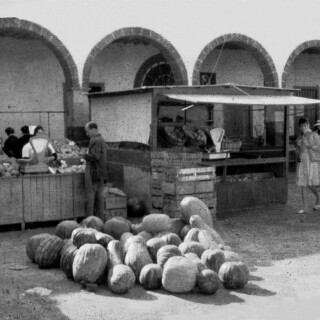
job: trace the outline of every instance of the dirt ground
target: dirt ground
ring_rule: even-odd
[[[138,319],[182,319],[186,320],[219,319],[274,320],[281,319],[320,319],[320,211],[311,211],[304,222],[300,222],[300,217],[295,213],[299,207],[299,193],[296,187],[290,186],[289,205],[242,212],[230,216],[227,220],[219,221],[218,229],[225,240],[234,250],[242,255],[243,259],[249,266],[251,275],[249,284],[243,290],[231,291],[220,288],[214,296],[204,296],[194,292],[189,294],[175,295],[169,294],[163,290],[155,291],[147,291],[138,285],[128,294],[121,296],[113,295],[104,284],[94,293],[83,290],[79,284],[66,279],[61,269],[41,270],[29,261],[25,253],[25,246],[28,238],[32,235],[44,232],[54,232],[54,227],[21,231],[1,231],[0,236],[0,319],[49,320],[79,320],[90,319],[94,320],[107,319],[117,320]],[[30,294],[25,291],[36,287],[41,287],[52,290],[49,295]],[[310,204],[314,201],[310,195]]]

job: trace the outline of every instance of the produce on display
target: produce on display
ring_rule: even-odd
[[[70,242],[71,243],[66,243],[63,247],[61,251],[60,266],[61,270],[64,272],[67,277],[68,278],[73,279],[73,262],[76,254],[78,250],[77,247]]]
[[[80,225],[87,228],[91,228],[95,229],[99,231],[103,231],[102,230],[104,224],[102,220],[98,217],[94,216],[89,216],[83,220]]]
[[[220,280],[218,275],[213,271],[209,269],[202,269],[197,275],[197,287],[199,288],[199,292],[206,295],[210,295],[213,294],[219,289],[220,285]]]
[[[210,269],[217,273],[218,273],[221,266],[226,260],[225,259],[224,251],[218,250],[206,249],[201,256],[201,259],[208,267]]]
[[[119,217],[115,217],[105,222],[102,228],[102,232],[110,235],[116,239],[119,240],[123,233],[130,232],[131,228],[131,224],[129,223],[127,219]]]
[[[147,241],[147,248],[153,261],[153,262],[157,262],[157,253],[160,248],[166,245],[166,243],[162,238],[156,237]]]
[[[44,239],[39,245],[36,251],[35,256],[35,262],[38,264],[39,268],[50,268],[59,267],[61,250],[64,244],[63,240],[60,238],[56,236],[49,236]]]
[[[108,258],[107,252],[105,248],[99,244],[85,244],[78,249],[74,258],[73,265],[73,277],[75,281],[82,283],[96,283],[104,274],[105,270],[107,266]]]
[[[193,262],[197,267],[199,271],[203,270],[204,269],[208,269],[208,267],[195,253],[189,252],[190,253],[186,253],[184,256]]]
[[[191,261],[185,257],[179,256],[172,256],[166,263],[163,268],[162,284],[165,289],[170,292],[175,293],[185,293],[189,292],[195,288],[198,270],[195,264]]]
[[[155,290],[161,288],[162,276],[163,271],[162,267],[157,264],[149,264],[145,266],[144,266],[140,273],[139,282],[146,290]]]
[[[192,215],[190,218],[190,225],[195,228],[199,228],[199,229],[208,231],[210,234],[212,238],[212,240],[219,244],[224,245],[226,245],[225,244],[222,238],[217,231],[212,228],[214,227],[211,227],[205,223],[203,219],[198,215]]]
[[[139,224],[132,224],[131,226],[131,230],[134,235],[136,235],[143,231],[143,228],[142,223],[137,223]]]
[[[164,235],[160,238],[165,241],[166,244],[171,245],[179,246],[181,243],[182,242],[180,238],[174,233],[169,233]]]
[[[200,258],[205,249],[199,242],[193,241],[189,241],[187,242],[183,242],[179,245],[179,249],[183,255],[187,253],[192,252],[194,253]]]
[[[36,251],[41,242],[45,239],[51,236],[47,233],[43,233],[41,234],[35,235],[31,237],[30,238],[27,243],[26,248],[26,253],[29,259],[33,262],[35,262],[35,257]]]
[[[153,236],[150,232],[146,231],[142,231],[138,233],[138,235],[144,238],[146,242],[152,238]]]
[[[195,197],[191,196],[186,196],[188,197],[183,198],[180,203],[180,209],[181,215],[184,220],[189,223],[190,221],[191,216],[196,215],[200,216],[207,225],[212,228],[213,224],[211,214],[209,209],[203,201]]]
[[[72,220],[67,220],[60,222],[56,227],[55,231],[55,235],[61,238],[62,239],[70,239],[72,234],[73,230],[79,228],[79,224],[76,221]]]
[[[129,266],[121,264],[117,265],[109,271],[108,278],[108,286],[111,291],[118,294],[123,294],[127,292],[134,287],[136,280],[136,279],[135,275],[133,271]]]
[[[186,235],[183,240],[184,242],[195,241],[199,241],[199,237],[198,236],[200,231],[202,231],[198,228],[191,228]]]
[[[158,250],[157,255],[157,264],[161,266],[163,268],[166,263],[171,257],[176,256],[181,256],[182,254],[178,247],[173,245],[165,245]]]
[[[148,251],[145,240],[141,237],[139,236],[135,236],[132,238],[128,239],[129,243],[127,252],[125,256],[125,264],[130,267],[133,271],[136,277],[136,279],[139,279],[140,273],[142,269],[145,265],[150,264],[152,263],[152,259]]]
[[[88,288],[92,285],[96,286],[103,281],[113,293],[122,294],[128,292],[137,282],[147,290],[153,290],[161,288],[173,293],[184,293],[192,291],[207,295],[215,293],[219,289],[221,282],[226,289],[236,289],[243,288],[249,280],[249,272],[247,266],[241,261],[241,257],[224,244],[214,242],[217,236],[215,230],[207,225],[199,215],[191,215],[189,224],[179,219],[163,218],[161,213],[162,222],[169,219],[169,223],[166,222],[150,231],[150,216],[147,220],[147,231],[143,227],[144,223],[138,224],[139,228],[124,218],[116,217],[110,219],[103,224],[95,217],[87,217],[79,228],[75,221],[65,221],[58,224],[55,230],[56,235],[40,234],[30,238],[26,246],[26,252],[30,260],[38,264],[40,268],[60,267],[68,279],[73,279]],[[151,215],[152,220],[159,221],[158,215]],[[138,229],[139,235],[134,234]],[[98,231],[101,227],[102,232]]]
[[[16,177],[20,175],[19,171],[19,167],[15,160],[13,158],[9,158],[7,162],[0,163],[0,177]]]
[[[249,271],[247,266],[242,262],[226,262],[220,267],[219,272],[219,277],[224,286],[229,289],[238,289],[242,288],[248,283],[249,279]]]
[[[167,215],[163,214],[150,214],[146,216],[145,216],[142,221],[142,227],[143,229],[152,233],[158,233],[164,231],[168,231],[170,227],[170,219]]]
[[[169,231],[173,233],[174,233],[180,237],[180,234],[182,229],[186,224],[186,223],[183,219],[179,218],[172,218],[171,220],[170,218],[169,228],[168,232]]]

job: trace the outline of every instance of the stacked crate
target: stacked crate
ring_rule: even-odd
[[[180,211],[179,206],[182,199],[187,196],[193,196],[202,200],[209,208],[214,219],[215,218],[216,196],[214,192],[215,174],[215,167],[203,167],[199,166],[195,167],[180,167],[168,166],[164,172],[162,185],[163,197],[163,212],[173,218],[180,217]]]
[[[127,197],[119,194],[114,194],[109,192],[105,194],[104,209],[104,214],[102,218],[104,222],[116,216],[120,216],[126,218],[127,218]]]
[[[158,211],[162,212],[164,204],[164,194],[162,188],[162,183],[164,180],[164,173],[168,166],[194,166],[201,162],[202,154],[201,152],[185,153],[187,152],[175,152],[159,151],[151,152],[151,171],[152,169],[151,193],[152,207],[154,211]]]

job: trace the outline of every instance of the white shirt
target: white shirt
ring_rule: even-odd
[[[45,139],[34,139],[32,142],[37,153],[41,153],[43,151],[47,144],[47,140]],[[34,152],[30,142],[23,147],[22,152],[22,158],[31,158]],[[49,143],[48,146],[48,148],[51,152],[51,154],[56,152],[51,143]]]

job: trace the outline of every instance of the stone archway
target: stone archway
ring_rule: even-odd
[[[16,18],[0,18],[0,37],[14,38],[20,40],[38,41],[42,44],[53,54],[61,68],[64,78],[64,96],[60,99],[64,100],[63,104],[65,112],[64,120],[65,126],[65,134],[72,139],[74,138],[74,127],[78,125],[74,123],[74,110],[82,104],[76,102],[81,94],[80,90],[81,90],[79,81],[78,70],[76,65],[70,53],[62,42],[53,34],[48,30],[40,25],[29,21]],[[88,120],[86,118],[83,122]]]
[[[184,62],[177,51],[170,42],[160,35],[150,30],[142,28],[124,28],[115,31],[105,37],[92,49],[86,60],[83,71],[82,86],[83,90],[87,91],[89,87],[90,76],[95,60],[99,54],[101,52],[111,44],[122,39],[136,39],[145,41],[157,48],[168,62],[175,79],[175,84],[180,85],[188,85],[188,80],[187,71]]]
[[[192,85],[200,85],[200,73],[201,67],[204,62],[210,53],[216,48],[227,43],[230,43],[236,45],[242,49],[247,51],[254,57],[258,64],[261,70],[264,77],[264,86],[277,87],[279,86],[278,72],[277,74],[276,68],[272,59],[268,53],[261,44],[254,40],[242,34],[233,33],[231,34],[226,34],[217,38],[212,41],[203,49],[198,57],[194,67],[192,79]]]
[[[289,74],[290,69],[298,56],[302,53],[308,50],[313,49],[319,52],[320,52],[320,40],[313,40],[311,41],[307,41],[303,43],[296,47],[290,55],[285,65],[282,75],[282,88],[286,88],[288,84]]]

